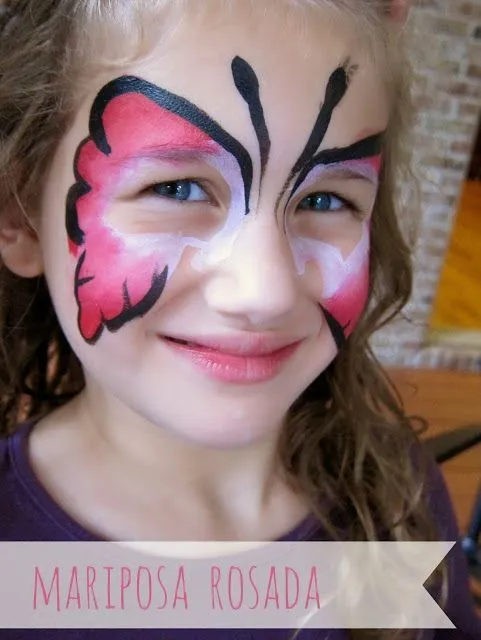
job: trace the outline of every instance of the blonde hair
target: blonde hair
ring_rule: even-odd
[[[387,133],[380,187],[372,222],[371,294],[367,311],[335,361],[298,399],[286,417],[279,454],[290,483],[307,498],[323,526],[334,537],[355,540],[431,540],[437,538],[424,502],[422,453],[414,460],[412,450],[418,446],[413,419],[405,415],[401,403],[370,348],[370,335],[399,313],[410,297],[412,283],[411,252],[399,224],[412,216],[399,188],[410,179],[408,132],[411,126],[409,65],[402,55],[399,30],[386,18],[391,2],[380,0],[282,0],[288,9],[311,11],[327,8],[353,21],[363,33],[388,82],[392,108]],[[87,82],[94,67],[101,71],[148,53],[152,42],[149,27],[160,14],[172,30],[188,9],[213,3],[176,0],[11,0],[0,20],[0,144],[0,212],[16,200],[24,211],[36,213],[42,179],[76,108],[83,79]],[[3,268],[0,272],[0,406],[1,428],[5,433],[14,431],[20,418],[45,413],[76,395],[84,385],[82,370],[57,321],[44,277],[24,281]],[[120,51],[108,56],[102,44],[110,28],[119,34],[116,41],[132,43],[129,59]],[[226,10],[237,0],[218,0]],[[252,10],[263,3],[254,0]]]

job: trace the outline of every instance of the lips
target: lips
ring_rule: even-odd
[[[250,357],[259,357],[272,355],[283,350],[287,347],[294,346],[300,342],[300,338],[293,338],[281,337],[257,334],[245,334],[238,336],[211,336],[195,337],[163,335],[161,338],[169,342],[182,346],[194,349],[200,349],[204,351],[218,352],[226,355]]]
[[[207,376],[223,383],[248,384],[266,382],[275,378],[295,353],[303,340],[263,334],[244,334],[235,336],[231,335],[219,337],[159,336],[162,343],[196,370]]]

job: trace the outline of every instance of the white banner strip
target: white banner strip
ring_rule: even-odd
[[[453,629],[454,625],[422,586],[453,546],[455,542],[375,543],[294,542],[258,543],[76,543],[9,542],[0,544],[0,628],[121,628],[190,629],[211,628],[354,629],[358,628],[385,629]]]

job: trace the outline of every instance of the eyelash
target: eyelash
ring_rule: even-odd
[[[164,185],[179,183],[181,182],[194,184],[204,191],[208,198],[205,202],[209,204],[214,204],[216,199],[212,194],[212,191],[207,183],[202,180],[194,178],[187,177],[185,178],[178,178],[170,180],[155,182],[152,183],[142,189],[139,194],[141,196],[152,196],[163,197],[156,193],[154,188]],[[182,201],[179,201],[182,205]]]
[[[177,182],[188,182],[196,185],[204,191],[208,199],[204,202],[211,205],[215,205],[216,199],[212,194],[208,184],[202,180],[191,178],[183,178],[166,181],[153,183],[142,190],[140,195],[156,195],[162,197],[155,193],[154,188],[162,185],[171,184]],[[299,200],[298,206],[302,201],[311,196],[322,194],[335,198],[341,202],[344,208],[352,212],[357,217],[363,217],[363,209],[353,200],[347,198],[334,191],[322,191],[320,190],[309,193]],[[181,201],[177,201],[181,204],[188,204]]]
[[[345,197],[336,192],[332,191],[325,191],[319,190],[311,192],[304,196],[300,199],[297,206],[299,206],[302,201],[309,197],[322,194],[335,198],[342,203],[344,208],[350,210],[356,217],[360,217],[364,215],[363,208],[353,200]]]
[[[340,200],[345,206],[347,208],[351,210],[355,213],[361,215],[362,211],[358,204],[352,200],[344,197],[336,193],[332,192],[326,192],[330,195],[332,195]]]

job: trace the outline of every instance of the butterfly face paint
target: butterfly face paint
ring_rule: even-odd
[[[78,325],[83,338],[90,343],[96,342],[104,330],[116,331],[126,323],[146,314],[158,300],[187,247],[197,250],[192,263],[196,269],[203,269],[227,258],[250,210],[254,171],[252,158],[243,146],[199,108],[186,100],[139,78],[127,76],[114,80],[102,89],[92,107],[89,137],[80,144],[75,161],[76,182],[68,193],[66,222],[71,254],[76,259],[75,292],[78,307]],[[154,233],[129,233],[120,231],[108,218],[111,201],[121,201],[125,196],[125,185],[134,184],[144,165],[159,158],[173,158],[173,162],[190,154],[210,166],[221,175],[230,192],[230,204],[227,216],[218,226],[187,218],[162,228],[162,218]],[[336,344],[340,347],[362,311],[367,297],[369,234],[365,223],[358,245],[349,256],[343,256],[337,247],[314,236],[298,236],[286,223],[286,231],[299,273],[303,273],[308,262],[314,262],[323,273],[324,289],[318,296]],[[299,191],[316,182],[324,168],[336,165],[348,167],[352,170],[378,172],[382,136],[373,136],[345,148],[318,151],[326,133],[334,110],[348,89],[348,76],[343,67],[331,74],[322,108],[305,148],[292,169],[277,203],[278,208],[284,200],[286,209]],[[252,68],[243,59],[235,58],[232,64],[232,74],[236,88],[248,107],[260,150],[260,189],[270,153],[270,140],[261,102],[259,84]]]
[[[315,237],[315,224],[313,233],[304,235],[294,233],[286,224],[286,232],[290,242],[299,275],[303,274],[309,261],[316,263],[323,276],[323,310],[338,348],[341,348],[347,336],[352,332],[364,309],[368,295],[369,285],[369,262],[370,236],[369,221],[361,222],[360,240],[353,250],[347,256],[343,256],[342,251],[335,245]],[[348,172],[372,183],[377,191],[381,160],[379,155],[374,155],[366,160],[350,160],[329,164],[320,163],[312,169],[301,185],[303,190],[308,191],[309,187],[322,179],[323,174],[336,169]]]
[[[230,227],[247,213],[252,181],[252,161],[243,147],[204,113],[192,104],[136,77],[123,77],[105,86],[98,96],[91,111],[90,136],[80,145],[75,162],[76,183],[68,193],[66,222],[71,254],[78,260],[75,275],[75,294],[78,306],[78,324],[81,334],[87,342],[96,342],[104,329],[115,332],[126,323],[147,313],[161,296],[167,281],[177,265],[186,246],[202,247],[206,242],[180,233],[132,234],[121,234],[109,225],[106,216],[110,202],[122,192],[122,184],[129,181],[129,174],[139,172],[136,163],[166,151],[195,152],[220,172],[231,189]]]

